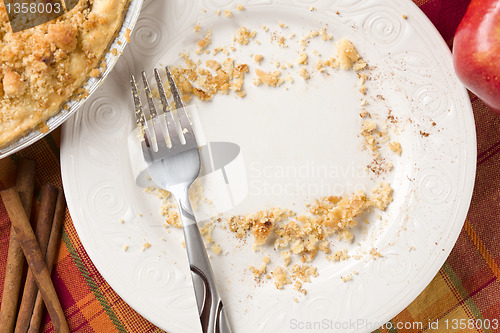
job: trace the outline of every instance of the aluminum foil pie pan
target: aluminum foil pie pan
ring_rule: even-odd
[[[81,86],[89,92],[85,98],[70,98],[65,104],[61,105],[60,111],[46,121],[47,127],[42,131],[36,128],[28,132],[22,137],[6,146],[0,149],[0,159],[8,156],[36,142],[61,125],[82,106],[112,70],[122,52],[127,44],[128,35],[133,29],[141,11],[143,0],[131,0],[127,9],[122,26],[117,35],[110,45],[108,50],[115,49],[118,51],[115,55],[108,51],[104,56],[103,60],[106,64],[106,70],[97,78],[90,78]]]

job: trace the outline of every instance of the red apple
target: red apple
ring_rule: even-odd
[[[456,72],[459,78],[466,87],[476,95],[492,110],[500,114],[500,0],[472,0],[455,34],[453,45],[453,60]]]

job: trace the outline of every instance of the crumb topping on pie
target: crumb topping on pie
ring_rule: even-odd
[[[16,33],[12,32],[7,13],[3,3],[0,3],[0,146],[6,145],[42,123],[58,112],[62,104],[70,98],[98,65],[108,46],[121,26],[128,0],[82,0],[70,11],[52,21]]]

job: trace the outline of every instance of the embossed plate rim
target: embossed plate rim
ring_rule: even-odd
[[[95,265],[110,284],[122,297],[126,301],[150,321],[169,331],[185,331],[185,327],[177,325],[183,318],[179,311],[165,312],[161,318],[158,312],[148,308],[144,303],[138,302],[138,295],[126,290],[112,273],[112,266],[106,267],[107,254],[106,249],[106,244],[88,247],[90,235],[86,233],[84,224],[90,222],[82,217],[84,206],[80,207],[78,203],[81,193],[72,192],[78,187],[75,183],[77,176],[71,168],[78,162],[76,152],[71,147],[71,141],[78,141],[78,129],[72,126],[79,126],[78,121],[74,118],[63,127],[63,142],[61,154],[63,173],[63,180],[69,189],[67,193],[71,215],[75,218],[74,222],[81,239]],[[393,304],[382,304],[371,316],[384,321],[390,319],[405,307],[419,294],[435,275],[448,255],[457,239],[464,218],[471,198],[474,179],[475,167],[476,145],[474,133],[474,123],[471,106],[465,89],[461,86],[456,86],[456,96],[459,112],[463,112],[465,131],[471,136],[464,139],[463,144],[465,151],[460,152],[467,155],[466,164],[463,171],[467,176],[462,187],[465,191],[461,194],[462,204],[458,210],[453,212],[457,218],[451,224],[440,246],[439,251],[435,250],[436,255],[430,269],[420,273],[419,277],[425,276],[417,283],[411,284],[411,288],[407,288],[394,298]],[[425,32],[429,34],[429,41],[445,50],[447,47],[435,28],[413,2],[408,1],[397,5],[406,10],[410,20],[417,20],[420,26],[425,27]],[[346,289],[355,292],[364,276],[353,278],[352,284],[346,284]],[[344,3],[355,4],[363,2],[359,0],[346,0],[344,1],[331,1],[330,3]],[[448,50],[447,54],[439,54],[449,66],[451,57]],[[384,259],[375,261],[375,265],[383,265]],[[301,1],[302,6],[311,3],[308,1]],[[416,253],[420,253],[421,250],[417,248]],[[390,1],[379,1],[383,4]],[[447,66],[446,73],[451,69]],[[76,116],[81,117],[80,112]],[[390,287],[384,287],[390,291]],[[361,329],[357,331],[367,331]]]

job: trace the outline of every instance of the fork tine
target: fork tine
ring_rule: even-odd
[[[145,119],[142,107],[142,104],[140,99],[135,77],[136,76],[132,75],[130,80],[133,98],[135,109],[135,114],[138,127],[139,126],[145,127]]]
[[[159,72],[157,68],[155,68],[154,71],[155,79],[157,84],[160,97],[160,99],[162,106],[164,112],[167,112],[169,108],[169,105],[167,97],[161,80]]]
[[[142,77],[144,85],[146,96],[148,102],[151,119],[157,116],[157,113],[155,105],[153,99],[148,80],[147,79],[146,74],[143,70],[142,75]]]
[[[173,146],[181,144],[180,139],[173,116],[172,112],[170,112],[169,107],[168,100],[160,76],[158,69],[154,68],[154,73],[159,93],[165,119],[170,138],[171,146]]]
[[[181,98],[176,84],[174,80],[169,67],[167,65],[166,70],[167,78],[168,80],[172,95],[173,98],[175,103],[176,109],[179,109],[184,108],[184,105]]]
[[[132,92],[135,110],[136,121],[140,131],[142,131],[142,134],[147,146],[149,147],[149,142],[147,134],[148,130],[149,131],[148,127],[143,110],[143,107],[140,98],[135,77],[136,76],[132,75],[130,81]]]
[[[167,78],[177,111],[177,113],[181,127],[181,133],[184,137],[187,145],[191,146],[193,145],[197,145],[195,136],[194,135],[190,120],[189,119],[176,84],[170,71],[170,69],[167,65],[166,70]]]
[[[149,84],[147,79],[146,74],[143,70],[142,77],[144,84],[146,96],[147,102],[148,100],[149,109],[151,120],[153,124],[152,128],[152,136],[154,136],[157,145],[157,149],[163,148],[167,148],[166,137],[163,133],[158,115]]]

